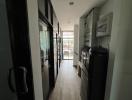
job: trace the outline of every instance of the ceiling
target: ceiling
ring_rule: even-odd
[[[85,12],[98,5],[103,3],[103,2],[107,0],[51,0],[53,7],[55,11],[57,17],[59,21],[61,27],[63,31],[66,30],[73,30],[74,24],[78,24],[79,23],[79,19]],[[69,2],[74,2],[74,4],[73,5],[69,5]]]

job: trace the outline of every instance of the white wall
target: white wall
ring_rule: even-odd
[[[114,2],[114,0],[107,0],[107,2],[105,2],[105,3],[101,8],[100,13],[100,17],[104,16],[110,12],[113,12]]]
[[[105,100],[109,100],[110,96],[111,87],[113,74],[114,61],[115,57],[115,47],[116,49],[115,42],[114,43],[116,36],[115,32],[116,32],[117,27],[114,26],[118,25],[115,23],[118,23],[113,20],[112,22],[112,26],[113,26],[111,30],[112,30],[111,33],[111,38],[107,37],[102,40],[102,45],[106,47],[108,47],[108,42],[110,42],[109,47],[110,51],[109,49],[109,60],[108,67],[107,76],[106,85],[105,96]],[[113,11],[114,7],[114,0],[109,0],[106,2],[105,3],[101,8],[100,10],[100,14],[99,18],[100,18],[112,12],[113,12],[113,18],[114,16],[115,18],[115,14],[116,15]]]
[[[110,100],[132,100],[132,67],[132,34],[132,10],[131,12],[132,6],[132,0],[115,0],[115,4],[114,11],[118,16],[119,14],[119,18],[117,17],[114,18],[114,22],[115,21],[119,20],[118,21],[117,32],[116,30],[117,37],[115,41],[116,45],[116,51],[114,67],[113,74],[112,86],[111,91]],[[114,24],[113,28],[115,26]]]
[[[113,15],[113,20],[111,36],[110,47],[110,52],[109,63],[107,81],[107,86],[105,100],[131,100],[132,98],[132,91],[131,87],[132,81],[132,52],[131,54],[132,48],[132,44],[131,46],[132,40],[132,25],[131,21],[132,15],[131,11],[132,7],[131,8],[132,2],[131,0],[108,0],[101,10],[101,17],[110,12],[113,11],[114,17]]]
[[[73,65],[77,65],[79,60],[79,55],[75,54],[75,52],[79,54],[79,27],[76,23],[76,25],[74,25],[74,58]]]
[[[42,85],[41,67],[40,56],[40,52],[39,33],[38,18],[38,5],[37,0],[27,0],[28,12],[29,28],[30,38],[31,52],[32,58],[33,74],[34,87],[35,93],[35,100],[43,100]]]

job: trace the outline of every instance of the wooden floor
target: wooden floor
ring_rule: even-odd
[[[80,97],[80,78],[78,77],[76,69],[73,66],[73,61],[71,60],[64,60],[61,65],[61,68],[60,68],[58,76],[55,87],[49,98],[49,100],[81,100]]]

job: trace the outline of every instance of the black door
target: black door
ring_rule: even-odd
[[[8,80],[9,86],[12,92],[17,96],[17,100],[34,100],[34,96],[33,81],[32,69],[31,56],[30,48],[29,37],[28,23],[27,8],[26,0],[6,0],[7,13],[8,17],[8,24],[9,30],[10,42],[11,48],[12,68],[9,69],[9,73]],[[12,78],[12,77],[14,74],[15,84],[15,86]]]
[[[0,0],[0,99],[3,100],[17,100],[17,98],[16,94],[12,93],[9,87],[8,82],[8,76],[7,76],[9,69],[13,66],[12,61],[12,57],[10,45],[9,35],[9,31],[7,17],[6,8],[6,4],[5,0]],[[12,81],[14,81],[13,79]]]

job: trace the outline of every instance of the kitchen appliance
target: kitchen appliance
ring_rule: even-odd
[[[85,65],[84,63],[82,68],[81,85],[81,96],[82,100],[104,100],[105,88],[106,79],[107,73],[108,57],[108,50],[104,48],[100,47],[93,47],[95,48],[90,48],[89,51],[89,63],[88,63]],[[86,66],[88,67],[85,67]]]

